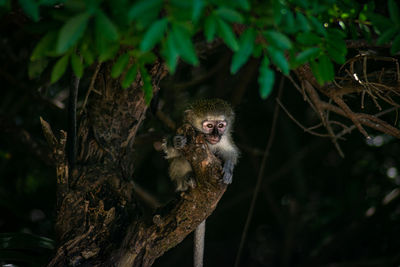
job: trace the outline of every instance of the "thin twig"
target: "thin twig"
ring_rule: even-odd
[[[343,100],[342,98],[333,96],[333,99],[336,104],[344,111],[346,115],[354,124],[363,135],[368,139],[370,138],[368,134],[362,126],[361,124],[354,113]]]
[[[279,106],[278,102],[275,105],[273,119],[271,128],[267,143],[262,160],[256,184],[250,206],[245,225],[242,234],[237,255],[234,266],[237,267],[239,266],[244,245],[247,235],[248,231],[253,215],[256,202],[262,183],[264,175],[265,166],[275,137],[277,121],[279,113]],[[282,76],[281,78],[277,99],[277,102],[281,97],[284,85],[285,76]]]
[[[301,128],[306,132],[316,136],[323,137],[328,137],[330,136],[326,134],[322,134],[309,130],[312,128],[307,128],[304,126],[292,116],[290,112],[284,106],[278,98],[277,101],[277,102],[282,109],[288,116],[293,122],[294,122]]]
[[[94,86],[95,81],[98,73],[100,69],[102,63],[100,62],[99,62],[96,67],[95,71],[93,75],[90,83],[89,88],[86,94],[81,110],[80,114],[81,116],[86,106],[88,100],[89,94],[90,96],[91,91],[95,91]]]
[[[77,149],[76,145],[77,135],[77,120],[76,116],[77,102],[78,93],[80,80],[74,73],[71,78],[71,81],[68,100],[68,121],[67,144],[66,143],[67,150],[67,155],[69,167],[69,173],[71,174],[75,166],[76,160]]]

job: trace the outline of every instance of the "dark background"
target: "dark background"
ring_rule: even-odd
[[[398,266],[400,262],[400,237],[399,164],[400,143],[397,139],[368,130],[373,139],[367,143],[359,132],[354,131],[339,142],[346,157],[341,158],[330,140],[305,133],[280,109],[275,130],[275,137],[265,167],[262,183],[242,255],[242,266]],[[27,61],[38,36],[19,27],[19,20],[3,18],[0,24],[1,39],[0,44],[0,182],[0,233],[25,233],[54,238],[53,221],[55,217],[55,170],[46,156],[46,144],[40,128],[39,116],[51,123],[53,129],[66,129],[68,74],[57,84],[49,86],[46,73],[40,79],[30,80],[27,75]],[[219,97],[231,102],[237,114],[233,136],[242,154],[234,173],[233,181],[214,212],[207,221],[205,266],[233,266],[261,166],[261,162],[271,131],[272,119],[281,77],[278,73],[274,90],[267,100],[260,99],[257,83],[258,61],[252,60],[234,76],[229,74],[230,54],[225,47],[220,47],[203,58],[199,67],[194,68],[182,63],[174,76],[169,76],[162,83],[158,99],[158,111],[179,124],[185,105],[198,98]],[[162,204],[174,196],[174,188],[167,175],[167,163],[162,154],[152,146],[164,136],[173,133],[155,113],[149,111],[136,141],[137,163],[134,180]],[[294,117],[306,127],[318,124],[319,120],[288,79],[284,78],[281,101]],[[157,260],[154,266],[190,266],[192,261],[192,236]],[[38,251],[32,248],[24,251],[34,258],[32,264],[41,264],[40,257],[51,257],[51,251]],[[92,70],[88,69],[82,82],[79,95],[81,105]],[[359,95],[345,99],[355,107],[360,107]],[[366,100],[367,111],[378,112],[368,96]],[[386,117],[389,123],[397,123],[396,113]]]

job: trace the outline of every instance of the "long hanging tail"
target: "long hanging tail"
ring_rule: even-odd
[[[204,246],[205,230],[206,220],[203,220],[197,227],[194,234],[194,267],[203,267]]]

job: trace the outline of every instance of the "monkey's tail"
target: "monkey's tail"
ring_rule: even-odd
[[[205,230],[206,220],[203,220],[197,227],[194,234],[194,267],[203,267],[204,246],[205,234]]]

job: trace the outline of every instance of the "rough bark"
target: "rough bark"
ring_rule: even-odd
[[[179,243],[205,219],[211,214],[226,189],[226,185],[220,183],[221,169],[219,160],[207,150],[202,136],[196,136],[194,131],[187,124],[179,130],[192,138],[193,142],[185,148],[184,152],[193,165],[199,185],[194,189],[181,194],[173,201],[166,206],[161,208],[150,218],[143,216],[142,209],[136,201],[132,174],[135,167],[133,156],[133,141],[147,110],[142,89],[140,73],[133,85],[127,90],[121,89],[118,81],[110,77],[110,67],[106,65],[98,73],[95,84],[96,94],[92,93],[89,104],[81,117],[78,132],[78,154],[75,167],[70,174],[65,153],[66,134],[62,131],[61,138],[56,138],[47,123],[42,120],[43,130],[55,157],[57,169],[57,207],[56,230],[58,237],[58,248],[48,266],[149,266],[166,251]],[[162,64],[155,64],[150,71],[152,78],[154,92],[158,90],[158,83],[167,72]]]

